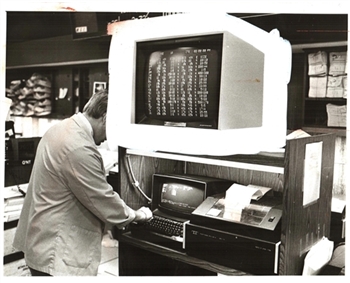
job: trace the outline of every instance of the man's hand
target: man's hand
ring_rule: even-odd
[[[136,211],[136,217],[134,221],[137,222],[145,222],[150,220],[153,216],[152,212],[149,208],[145,207],[142,207]]]

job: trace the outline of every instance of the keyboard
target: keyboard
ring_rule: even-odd
[[[183,222],[181,222],[162,217],[160,216],[154,215],[153,218],[144,225],[145,229],[152,231],[169,236],[183,237]]]

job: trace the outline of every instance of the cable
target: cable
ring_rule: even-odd
[[[132,180],[132,184],[142,195],[148,202],[150,204],[152,203],[152,199],[147,196],[144,192],[139,185],[139,183],[136,179],[133,173],[131,166],[130,159],[129,155],[126,155],[126,162],[128,166],[130,174]]]

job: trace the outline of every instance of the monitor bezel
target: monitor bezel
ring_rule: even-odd
[[[217,129],[220,110],[219,105],[221,89],[221,79],[222,63],[223,45],[224,33],[215,33],[212,34],[184,36],[164,39],[160,39],[141,41],[136,42],[135,78],[135,105],[134,118],[135,124],[170,126],[196,128]],[[217,78],[216,76],[217,86],[215,86],[215,91],[218,95],[214,100],[215,107],[214,114],[211,115],[212,119],[207,119],[199,118],[195,120],[193,119],[183,119],[181,122],[178,117],[173,119],[159,119],[152,117],[148,117],[146,114],[145,91],[145,75],[148,63],[149,56],[154,52],[168,50],[175,50],[182,47],[210,48],[216,51],[218,59],[216,68]]]
[[[203,191],[203,197],[202,201],[204,201],[206,196],[207,186],[206,182],[201,181],[194,178],[186,178],[179,176],[173,175],[162,175],[164,176],[157,175],[153,175],[152,194],[152,210],[157,209],[162,212],[176,217],[185,218],[189,218],[192,212],[188,213],[171,209],[169,207],[165,207],[161,205],[161,198],[162,188],[164,183],[175,183],[187,185]]]

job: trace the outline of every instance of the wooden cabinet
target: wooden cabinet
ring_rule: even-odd
[[[279,255],[279,275],[294,275],[302,273],[304,259],[309,249],[323,237],[329,237],[334,159],[335,135],[327,134],[287,141],[285,153],[277,156],[257,155],[241,155],[217,157],[199,156],[192,156],[159,152],[147,152],[123,148],[119,148],[119,181],[118,192],[129,206],[136,209],[142,206],[148,205],[147,201],[133,186],[134,178],[138,181],[139,185],[149,197],[152,193],[152,174],[157,173],[167,173],[190,174],[220,178],[234,181],[244,185],[252,184],[271,187],[274,193],[282,195],[282,214],[281,241]],[[187,256],[185,252],[177,251],[133,238],[127,230],[119,231],[118,237],[120,250],[119,261],[119,271],[121,275],[135,275],[142,269],[140,256],[141,250],[161,255],[157,262],[153,262],[154,269],[158,269],[163,273],[162,259],[171,259],[218,273],[233,275],[241,274],[240,270],[236,270]],[[311,158],[309,150],[322,145],[316,154],[321,160],[317,172],[305,168],[307,159]],[[310,202],[305,202],[304,192],[310,192],[310,188],[315,191],[317,197]],[[309,178],[314,179],[319,177],[315,187],[305,181]],[[137,266],[132,267],[124,262],[137,263]],[[168,270],[170,274],[174,270]]]
[[[347,84],[346,62],[347,46],[338,46],[333,47],[325,47],[309,49],[304,49],[305,55],[304,60],[305,64],[304,69],[304,86],[302,102],[303,107],[302,114],[302,128],[309,133],[326,133],[333,132],[341,136],[345,136],[346,130]]]

